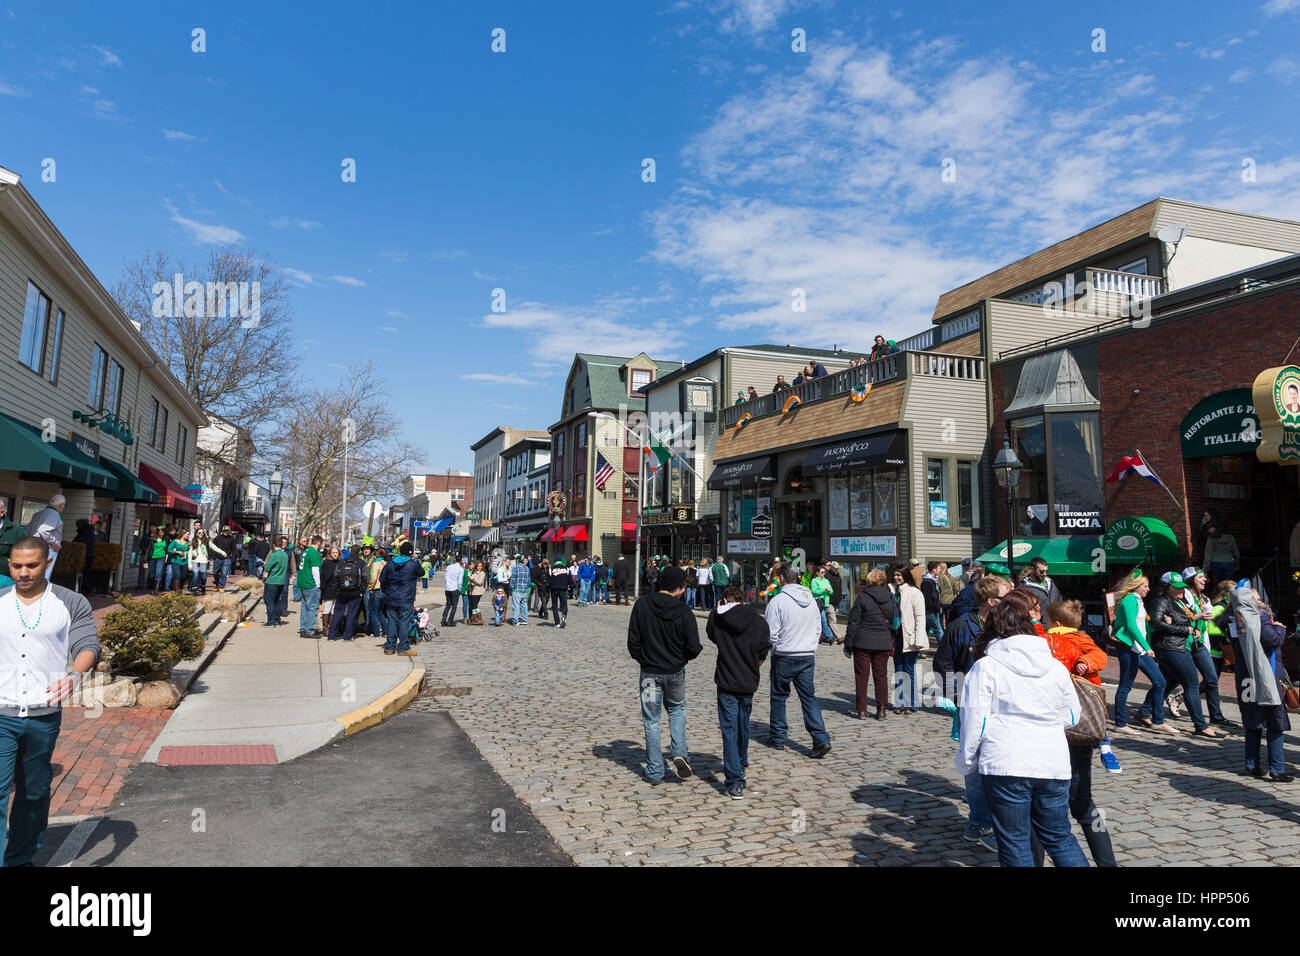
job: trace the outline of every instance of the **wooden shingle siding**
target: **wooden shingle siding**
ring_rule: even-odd
[[[905,382],[894,382],[874,388],[863,402],[855,403],[847,396],[798,407],[787,415],[775,415],[753,420],[737,433],[735,429],[728,429],[719,436],[715,450],[714,463],[768,451],[890,425],[898,421],[905,391]]]

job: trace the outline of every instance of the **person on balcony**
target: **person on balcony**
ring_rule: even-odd
[[[881,335],[875,336],[875,343],[872,349],[870,359],[873,361],[893,353],[899,349],[895,340],[887,340]]]
[[[747,387],[747,400],[752,401],[756,400],[760,397],[754,387],[751,385]]]
[[[783,375],[778,375],[772,391],[774,393],[790,388],[790,384],[786,382]]]

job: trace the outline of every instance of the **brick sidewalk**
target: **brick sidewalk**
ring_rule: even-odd
[[[98,815],[110,808],[130,772],[139,762],[167,721],[172,711],[157,709],[128,708],[100,711],[98,716],[88,717],[82,708],[65,708],[60,733],[53,757],[54,774],[50,816]]]

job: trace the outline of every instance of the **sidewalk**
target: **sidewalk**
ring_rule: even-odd
[[[359,637],[352,642],[300,638],[296,628],[298,605],[291,604],[287,626],[266,628],[261,603],[246,627],[239,627],[190,689],[144,757],[145,762],[175,765],[219,765],[285,762],[373,724],[399,710],[418,694],[425,673],[419,658],[383,655],[381,638]]]

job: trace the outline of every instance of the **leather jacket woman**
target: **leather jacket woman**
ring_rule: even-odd
[[[1156,596],[1150,606],[1149,630],[1152,648],[1156,650],[1178,651],[1187,652],[1188,642],[1193,630],[1192,620],[1181,605],[1166,592]]]

